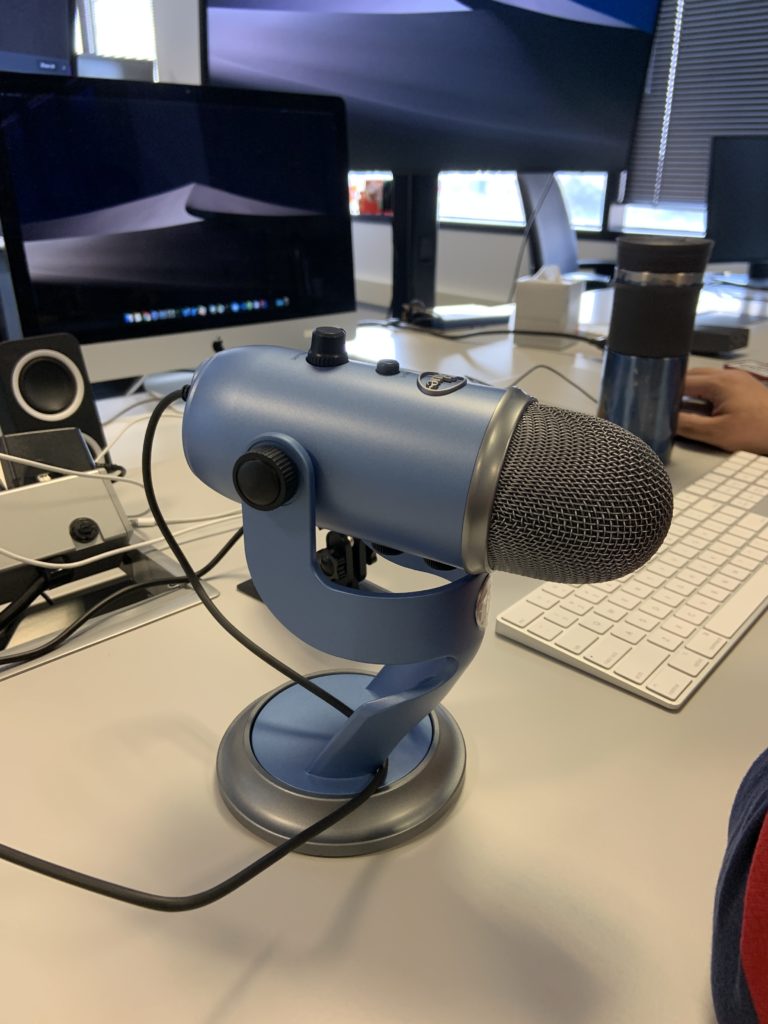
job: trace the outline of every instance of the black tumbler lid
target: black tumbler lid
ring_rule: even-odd
[[[623,235],[618,238],[617,245],[618,252],[617,267],[626,270],[653,273],[693,273],[704,274],[713,244],[711,239],[668,236],[638,235]]]

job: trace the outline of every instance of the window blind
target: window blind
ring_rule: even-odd
[[[639,203],[706,203],[710,139],[715,135],[768,134],[768,0],[662,0],[654,46],[636,130],[625,201]]]

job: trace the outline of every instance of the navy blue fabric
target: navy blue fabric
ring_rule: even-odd
[[[711,975],[712,992],[718,1024],[765,1024],[758,1020],[747,986],[740,959],[740,947],[745,891],[753,854],[768,808],[768,749],[752,765],[738,789],[729,820],[727,845],[716,891],[714,912]]]

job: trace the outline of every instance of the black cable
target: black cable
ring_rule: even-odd
[[[448,330],[440,330],[409,323],[400,322],[392,325],[381,324],[392,329],[424,333],[448,340],[461,340],[483,336],[497,336],[501,334],[560,337],[588,343],[604,349],[605,341],[604,337],[576,333],[560,332],[545,330],[520,330],[504,328],[489,329],[460,333],[452,333]]]
[[[373,795],[386,776],[387,766],[386,761],[377,771],[364,789],[318,821],[282,843],[234,875],[206,890],[185,896],[163,896],[136,889],[73,870],[4,845],[0,843],[0,858],[16,865],[65,883],[116,900],[155,911],[178,912],[202,908],[230,894],[296,849],[349,815]]]
[[[298,848],[351,814],[375,793],[386,777],[389,764],[386,760],[363,789],[319,820],[279,845],[229,878],[203,891],[185,896],[165,896],[147,892],[112,882],[65,867],[0,843],[0,859],[59,881],[112,899],[155,911],[179,912],[202,908],[228,895]],[[342,713],[349,715],[353,711],[327,693],[274,658],[247,638],[221,615],[212,603],[200,580],[168,528],[157,504],[151,474],[151,450],[157,423],[165,408],[185,393],[178,391],[159,402],[148,425],[142,453],[142,467],[148,500],[158,527],[186,574],[181,579],[192,586],[204,605],[225,628],[232,635],[260,657],[301,684],[309,684],[309,688],[329,703],[338,704]],[[104,599],[79,618],[79,623],[96,613],[97,609],[131,588],[150,584],[132,584]],[[242,533],[240,529],[202,571],[208,571],[232,546]],[[61,634],[55,639],[61,643]]]
[[[242,537],[244,530],[241,526],[228,540],[212,559],[202,568],[196,571],[196,577],[203,577],[213,570],[216,566],[223,558]]]
[[[7,605],[0,613],[0,633],[12,626],[17,625],[30,605],[40,596],[49,584],[46,574],[42,572],[38,572],[30,585]]]
[[[148,590],[156,586],[169,586],[188,585],[187,575],[159,577],[153,580],[129,583],[113,591],[88,609],[61,631],[38,647],[14,653],[13,651],[0,655],[0,667],[7,664],[22,664],[52,652],[89,621],[122,596],[138,590]],[[212,570],[242,536],[243,530],[239,528],[212,559],[197,573],[201,578]]]
[[[201,602],[219,624],[235,639],[247,649],[273,668],[324,701],[347,717],[353,715],[353,709],[330,693],[271,654],[242,632],[221,613],[204,588],[165,521],[157,501],[153,483],[151,462],[152,446],[158,423],[165,409],[181,398],[186,399],[187,387],[168,394],[161,399],[151,414],[146,430],[142,451],[142,473],[146,497],[156,524]]]

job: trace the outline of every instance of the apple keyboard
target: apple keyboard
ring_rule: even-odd
[[[644,567],[618,580],[595,584],[570,585],[546,582],[497,616],[496,631],[503,636],[537,650],[667,709],[676,710],[683,706],[768,605],[768,458],[738,451],[675,496],[673,521],[662,547]]]

